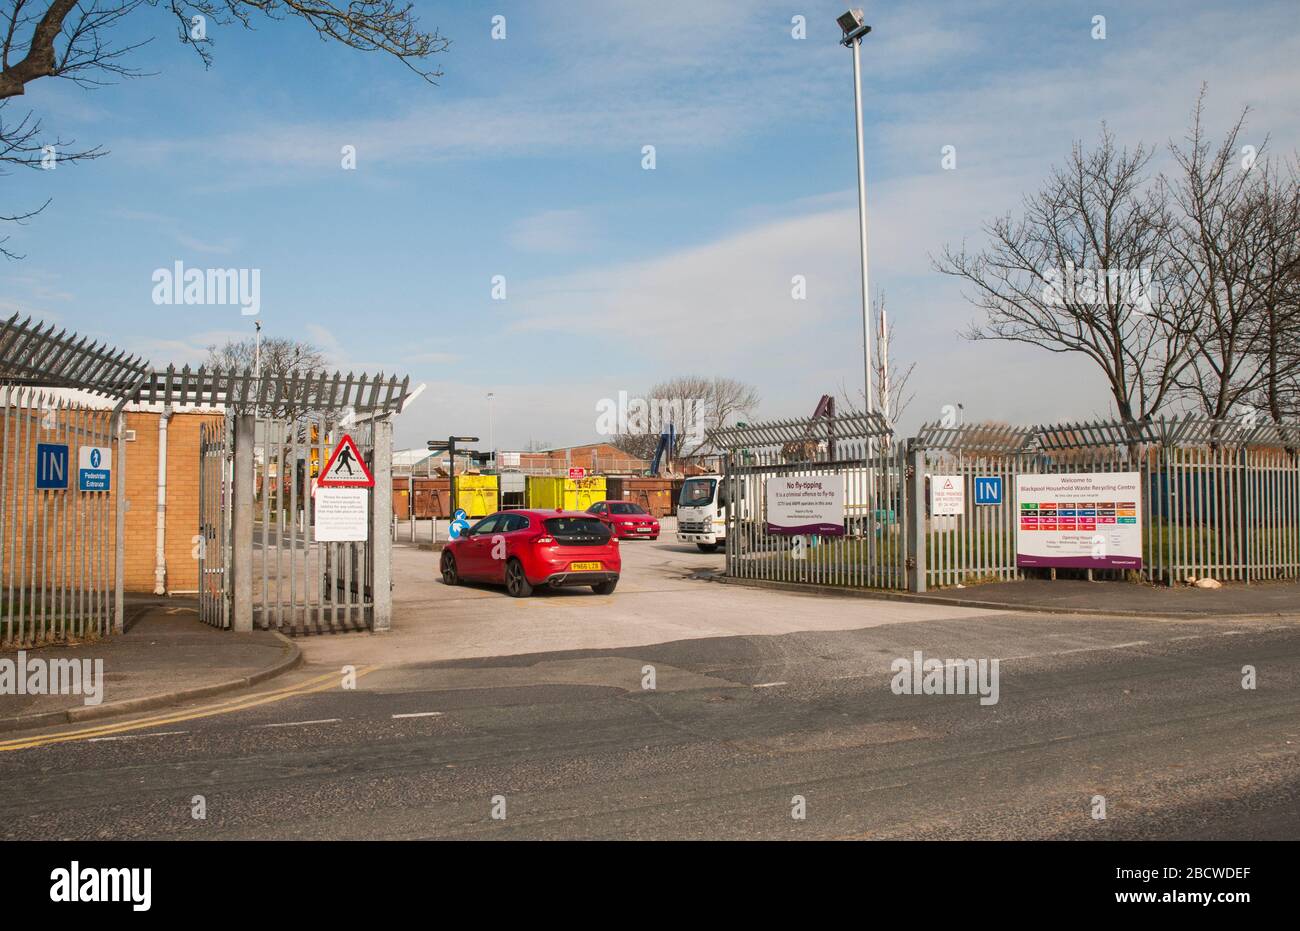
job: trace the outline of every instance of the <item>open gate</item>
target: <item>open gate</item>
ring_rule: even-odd
[[[256,423],[254,452],[253,611],[255,626],[295,634],[321,633],[369,629],[374,614],[374,533],[365,542],[316,542],[314,535],[314,481],[345,433],[351,437],[373,473],[374,461],[373,422],[344,426],[336,416],[312,415],[293,419],[261,418]],[[374,503],[371,497],[368,527],[374,525]]]
[[[200,425],[199,500],[199,538],[196,542],[199,567],[199,612],[201,621],[225,630],[231,626],[229,577],[232,501],[232,419],[228,416],[218,423]]]
[[[391,483],[389,463],[376,456],[375,434],[381,429],[390,436],[391,426],[386,420],[345,424],[341,415],[313,413],[292,417],[245,417],[229,415],[220,423],[201,427],[199,485],[200,530],[197,550],[200,566],[200,618],[215,627],[230,629],[236,608],[236,564],[242,550],[249,566],[251,626],[296,635],[373,629],[375,623],[377,547],[390,545],[387,533],[375,533],[377,508],[392,509],[390,504],[370,495],[367,540],[354,542],[317,542],[314,532],[314,481],[344,433],[350,436],[375,477]],[[251,489],[251,507],[241,505],[235,487],[245,481]],[[387,562],[383,562],[383,587],[388,587]],[[391,457],[391,441],[386,442],[382,455]],[[246,512],[248,530],[236,517]],[[241,442],[251,447],[242,456]]]
[[[908,586],[907,465],[904,447],[894,443],[890,424],[878,414],[851,413],[840,417],[768,422],[712,431],[710,438],[726,451],[726,464],[719,490],[719,503],[726,508],[726,572],[733,578],[835,586],[904,589]],[[842,523],[831,533],[774,532],[767,515],[768,486],[777,481],[823,486],[842,501]]]

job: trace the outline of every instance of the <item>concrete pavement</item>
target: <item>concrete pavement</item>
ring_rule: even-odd
[[[1202,589],[1187,585],[1167,586],[1142,583],[1029,579],[1021,581],[977,584],[959,588],[953,587],[931,590],[923,596],[924,602],[1023,611],[1082,612],[1115,616],[1210,617],[1262,615],[1291,616],[1300,613],[1300,584],[1292,581],[1228,582],[1218,589]]]
[[[105,717],[246,688],[291,668],[302,658],[298,646],[282,636],[264,631],[241,633],[219,631],[199,621],[194,601],[179,599],[136,601],[125,634],[98,640],[24,651],[28,660],[88,660],[102,664],[102,692],[97,703],[87,703],[84,687],[82,694],[0,695],[0,732]],[[18,650],[0,654],[0,659],[18,660]]]

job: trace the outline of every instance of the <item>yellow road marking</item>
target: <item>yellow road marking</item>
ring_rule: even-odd
[[[319,692],[338,687],[341,680],[341,673],[330,672],[291,686],[264,693],[227,700],[188,711],[156,715],[138,720],[101,725],[74,731],[37,735],[0,742],[0,752],[27,749],[58,743],[87,739],[181,722],[195,719],[240,711],[293,697]],[[357,667],[355,675],[358,679],[377,668],[373,666]]]

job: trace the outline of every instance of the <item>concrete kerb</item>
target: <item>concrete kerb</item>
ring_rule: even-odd
[[[1240,620],[1287,617],[1279,612],[1257,614],[1236,614],[1226,615],[1219,611],[1208,610],[1196,612],[1160,612],[1117,609],[1093,609],[1064,606],[1017,604],[969,599],[959,599],[906,592],[854,589],[831,586],[726,577],[719,574],[710,577],[696,576],[709,581],[803,594],[904,602],[999,611],[1003,613],[1019,613],[1131,618],[1150,618],[1164,620],[1194,620],[1208,618],[1228,618]]]
[[[303,658],[301,649],[293,640],[278,632],[273,632],[283,647],[284,655],[274,664],[247,676],[205,686],[170,691],[138,698],[92,706],[81,706],[58,711],[0,718],[0,732],[87,721],[142,711],[221,694],[252,686],[280,675],[299,665]]]

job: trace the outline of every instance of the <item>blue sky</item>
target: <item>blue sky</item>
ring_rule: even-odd
[[[164,12],[148,8],[122,29],[157,36],[131,63],[159,74],[91,92],[57,81],[31,84],[27,99],[54,132],[112,150],[98,162],[7,176],[5,208],[53,196],[53,205],[9,241],[26,259],[0,265],[0,312],[23,311],[167,362],[198,364],[208,344],[253,331],[236,306],[155,306],[151,274],[173,265],[261,269],[263,332],[315,341],[342,370],[399,372],[429,387],[397,425],[399,446],[452,432],[487,434],[487,391],[495,392],[497,444],[593,442],[598,399],[643,394],[656,379],[692,373],[734,376],[759,387],[762,417],[807,415],[821,394],[861,380],[851,56],[837,44],[839,3],[558,2],[420,3],[419,15],[453,40],[438,87],[426,85],[395,61],[324,43],[295,21],[216,29],[212,69],[177,43]],[[961,401],[971,418],[1024,422],[1106,415],[1104,384],[1086,364],[1020,346],[965,342],[957,334],[975,315],[956,284],[932,271],[929,257],[948,243],[980,244],[979,223],[1015,207],[1079,137],[1092,141],[1104,119],[1124,143],[1181,138],[1200,83],[1210,83],[1209,120],[1217,133],[1245,103],[1255,108],[1246,137],[1288,154],[1300,148],[1300,49],[1293,2],[1217,3],[978,2],[869,4],[864,61],[872,285],[884,289],[896,328],[895,358],[917,364],[904,430]],[[791,301],[790,278],[807,276],[808,300]],[[356,146],[357,170],[340,168],[342,146]],[[491,39],[492,15],[506,16],[507,39]],[[507,300],[491,300],[494,275],[506,277]],[[642,170],[642,146],[656,146],[656,170]],[[957,169],[941,168],[943,146],[956,146]],[[1106,15],[1106,39],[1092,39],[1092,17]],[[806,17],[807,39],[791,37],[793,16]]]

